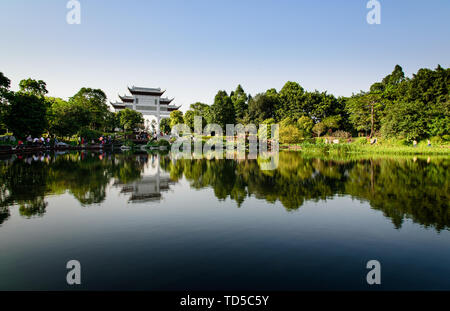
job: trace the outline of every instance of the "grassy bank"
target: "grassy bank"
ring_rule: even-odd
[[[427,145],[427,141],[422,141],[417,144],[417,146],[413,146],[412,143],[402,140],[388,140],[378,139],[377,143],[373,144],[368,143],[366,138],[354,138],[351,142],[347,142],[347,140],[340,140],[338,144],[325,144],[323,139],[313,139],[297,144],[280,144],[281,148],[286,149],[292,149],[307,153],[353,153],[376,154],[409,155],[450,155],[450,143],[436,140],[432,141],[430,146]]]

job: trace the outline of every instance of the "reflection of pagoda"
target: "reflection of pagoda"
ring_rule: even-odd
[[[121,193],[131,193],[130,201],[133,202],[160,201],[161,197],[161,192],[169,191],[169,186],[171,182],[170,175],[164,172],[161,172],[159,163],[160,161],[160,154],[151,157],[151,161],[148,162],[142,173],[141,179],[130,183],[125,184],[115,183],[115,185],[121,187]]]

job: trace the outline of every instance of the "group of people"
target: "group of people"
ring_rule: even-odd
[[[28,135],[25,141],[25,142],[21,140],[18,140],[17,144],[19,149],[20,148],[27,146],[36,147],[49,147],[51,144],[51,140],[49,137],[45,138],[41,136],[40,138],[35,137],[34,139],[31,135]]]
[[[100,136],[97,141],[93,139],[92,139],[90,143],[93,145],[94,145],[97,143],[101,145],[109,144],[113,143],[113,139],[110,134],[109,136]],[[87,144],[87,140],[84,139],[84,137],[79,137],[78,140],[78,145],[83,146]]]

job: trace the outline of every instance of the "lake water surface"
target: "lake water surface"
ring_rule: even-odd
[[[0,158],[0,290],[47,290],[74,289],[66,283],[66,263],[74,258],[81,263],[82,279],[81,289],[207,290],[236,290],[373,289],[366,283],[366,263],[374,258],[381,263],[382,283],[379,289],[450,289],[450,229],[449,158],[382,157],[366,158],[358,156],[334,157],[327,155],[309,157],[297,152],[280,152],[278,169],[271,171],[260,170],[259,160],[173,160],[169,154],[121,154],[84,152],[53,155],[16,156]]]

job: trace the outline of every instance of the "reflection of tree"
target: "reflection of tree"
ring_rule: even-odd
[[[47,194],[61,194],[67,192],[71,193],[83,206],[102,202],[105,198],[107,185],[112,178],[129,182],[140,178],[142,169],[147,161],[147,155],[127,155],[111,155],[91,153],[71,153],[51,158],[42,156],[36,157],[28,156],[21,160],[16,160],[11,163],[0,163],[0,224],[9,217],[9,206],[18,204],[20,214],[25,217],[40,216],[44,215],[47,204],[44,199]]]
[[[10,213],[8,208],[6,207],[0,207],[0,225],[10,217]]]
[[[176,181],[184,177],[189,181],[192,188],[198,189],[210,187],[218,199],[223,200],[229,197],[241,206],[247,197],[251,196],[271,202],[280,201],[287,210],[295,210],[301,207],[305,201],[314,201],[325,200],[336,195],[349,195],[355,198],[369,202],[372,208],[382,211],[385,216],[391,219],[396,228],[400,228],[405,218],[409,218],[420,224],[433,227],[439,230],[450,228],[449,160],[436,158],[429,162],[419,159],[404,158],[388,159],[342,159],[325,156],[318,158],[308,158],[297,152],[280,152],[278,169],[271,171],[261,170],[257,160],[246,160],[242,161],[197,159],[191,160],[173,160],[166,156],[159,156],[159,164],[162,170],[168,172],[172,181]],[[28,158],[0,164],[0,224],[10,217],[9,206],[18,205],[20,214],[27,217],[44,215],[46,206],[45,195],[52,194],[71,193],[83,206],[101,202],[105,199],[107,187],[112,178],[122,184],[129,184],[142,179],[143,170],[150,157],[146,154],[118,154],[72,153],[52,158],[39,158],[32,161]]]
[[[16,204],[20,205],[20,213],[25,216],[30,217],[35,215],[42,216],[45,212],[45,205],[44,198],[46,191],[46,181],[48,177],[48,171],[45,164],[41,162],[33,162],[30,164],[19,161],[15,161],[9,165],[2,165],[2,174],[0,180],[2,189],[0,192],[0,207],[7,208],[9,205]],[[5,213],[9,216],[9,211]]]
[[[37,197],[32,200],[29,200],[25,202],[18,202],[20,205],[19,211],[20,215],[25,217],[42,216],[45,214],[45,209],[48,203],[44,201],[44,197]]]
[[[437,230],[448,229],[450,224],[450,213],[449,204],[450,200],[449,185],[448,161],[441,161],[435,165],[422,160],[372,160],[359,162],[349,173],[349,181],[346,185],[346,193],[369,201],[372,207],[383,212],[385,216],[390,217],[397,228],[401,227],[404,218],[406,217],[425,226],[434,226]]]
[[[281,152],[278,169],[271,171],[261,170],[256,159],[238,162],[229,160],[183,160],[171,161],[167,159],[161,161],[161,167],[171,173],[171,177],[179,179],[184,175],[193,188],[212,187],[217,198],[221,200],[231,197],[240,207],[248,195],[271,202],[280,201],[287,210],[295,210],[302,206],[305,201],[325,200],[336,195],[350,195],[358,199],[367,200],[374,209],[381,210],[385,216],[390,218],[398,229],[406,217],[426,226],[434,226],[437,230],[448,229],[450,225],[449,208],[448,161],[436,159],[431,163],[422,160],[404,159],[357,159],[353,160],[310,158],[302,157],[301,153],[291,152]]]

